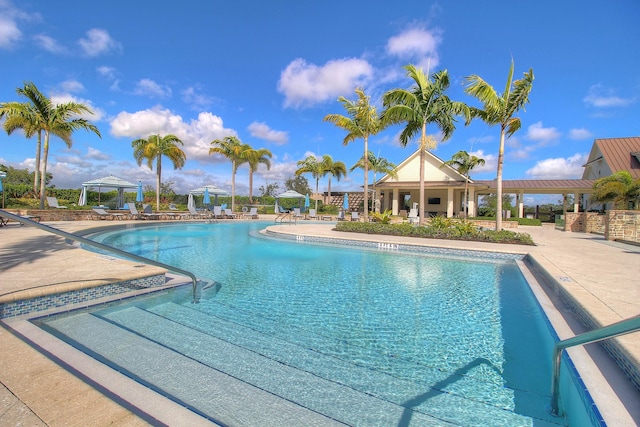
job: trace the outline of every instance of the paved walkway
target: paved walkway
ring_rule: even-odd
[[[534,227],[521,227],[519,231],[530,233],[538,246],[532,247],[471,242],[462,242],[339,233],[332,230],[332,224],[301,221],[296,225],[269,226],[274,230],[290,234],[360,239],[402,244],[419,244],[432,246],[523,253],[529,253],[532,259],[547,271],[550,278],[563,286],[602,326],[640,314],[640,247],[605,241],[601,236],[557,231],[552,226]],[[0,425],[143,425],[147,423],[75,376],[66,371],[2,327],[0,331]],[[12,225],[0,228],[0,302],[11,301],[24,292],[39,294],[81,287],[89,283],[114,282],[156,273],[158,268],[98,255],[66,244],[63,239],[33,228]],[[62,230],[71,232],[107,224],[93,221],[51,223]],[[637,333],[619,338],[636,362],[640,361],[640,346]],[[640,394],[627,388],[623,392],[632,396],[621,396],[623,401],[632,400],[637,404]],[[637,408],[631,416],[640,421]]]

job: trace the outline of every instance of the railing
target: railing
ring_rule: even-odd
[[[58,235],[62,237],[94,247],[131,259],[162,268],[190,277],[192,281],[193,289],[193,303],[199,302],[199,298],[197,291],[199,280],[193,273],[179,268],[137,255],[97,242],[57,229],[5,211],[0,209],[0,216],[27,225],[35,227],[44,231]]]
[[[597,329],[593,330],[559,342],[555,344],[553,354],[552,393],[551,412],[555,415],[559,415],[559,384],[561,357],[563,350],[574,346],[597,342],[633,332],[640,331],[640,315]]]

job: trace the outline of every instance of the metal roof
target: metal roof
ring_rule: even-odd
[[[607,164],[613,173],[621,171],[628,171],[634,179],[640,178],[640,162],[636,156],[636,153],[640,152],[640,137],[630,137],[626,138],[617,138],[595,139],[594,143],[598,146]]]

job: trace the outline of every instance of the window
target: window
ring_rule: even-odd
[[[428,204],[431,205],[439,205],[441,203],[441,199],[439,198],[428,198]]]

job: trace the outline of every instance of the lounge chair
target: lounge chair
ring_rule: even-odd
[[[358,212],[351,212],[351,221],[359,221],[359,216]]]
[[[337,221],[343,221],[345,220],[344,211],[342,210],[340,210],[337,216]]]
[[[129,209],[133,218],[136,219],[159,219],[159,214],[154,213],[140,212],[136,208],[135,204],[131,203],[129,203]]]
[[[188,209],[190,213],[190,215],[192,219],[196,219],[198,218],[203,219],[210,218],[209,214],[204,212],[199,212],[192,206],[188,206]]]
[[[259,218],[258,214],[258,210],[256,207],[252,207],[248,213],[244,213],[243,216],[245,218],[253,219],[257,219]]]
[[[225,209],[224,210],[224,214],[226,218],[230,218],[234,219],[236,218],[236,214],[233,213],[231,209],[227,208]]]
[[[318,219],[319,217],[316,212],[316,209],[310,209],[309,212],[309,216],[308,214],[309,219]]]
[[[301,212],[300,208],[294,208],[294,219],[303,218],[303,214],[302,216]]]
[[[214,219],[218,219],[223,218],[224,214],[223,216],[222,207],[220,206],[214,206],[213,209],[213,217]]]
[[[36,222],[40,223],[40,216],[26,215],[18,215],[22,218],[30,220]],[[9,218],[0,217],[0,227],[2,226],[6,226],[10,220]],[[24,224],[20,222],[21,227]]]
[[[91,216],[99,219],[114,218],[119,220],[123,219],[125,215],[120,213],[112,213],[108,212],[103,209],[99,208],[93,208],[92,211],[94,212]]]
[[[49,207],[59,209],[68,209],[66,208],[68,207],[59,205],[59,204],[56,197],[46,197]]]

